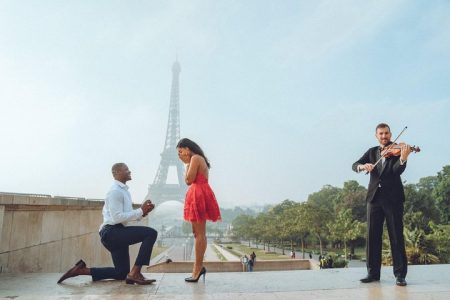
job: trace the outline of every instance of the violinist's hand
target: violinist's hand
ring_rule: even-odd
[[[360,170],[364,170],[369,173],[374,169],[374,165],[370,163],[367,163],[363,165],[359,165]]]
[[[402,143],[401,145],[401,149],[400,158],[402,161],[407,161],[409,155],[412,151],[410,145]]]

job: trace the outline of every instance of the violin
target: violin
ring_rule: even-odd
[[[394,156],[400,156],[401,152],[401,147],[406,144],[404,143],[398,143],[400,144],[395,143],[385,147],[386,148],[381,151],[381,156],[387,158]],[[416,146],[410,146],[410,149],[411,151],[416,153],[421,151],[420,147]]]

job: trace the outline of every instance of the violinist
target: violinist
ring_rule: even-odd
[[[386,123],[381,123],[376,126],[375,132],[375,136],[380,145],[367,150],[363,156],[352,165],[352,169],[356,172],[361,172],[370,173],[370,179],[366,198],[367,210],[367,217],[368,229],[366,243],[366,254],[367,276],[360,281],[366,283],[380,280],[383,225],[385,220],[387,225],[391,248],[393,264],[393,271],[396,278],[396,284],[403,287],[407,284],[405,279],[407,272],[407,262],[403,232],[403,216],[405,196],[402,181],[400,176],[405,170],[409,154],[414,150],[408,144],[392,145],[390,128]]]

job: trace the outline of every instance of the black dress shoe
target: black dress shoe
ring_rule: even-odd
[[[363,278],[359,280],[363,283],[368,283],[378,281],[381,279],[379,277],[371,276],[373,275],[368,275],[364,278]]]
[[[399,286],[406,286],[407,284],[407,283],[405,279],[406,278],[401,277],[397,277],[396,280],[396,285]]]
[[[64,281],[65,279],[77,276],[79,275],[78,271],[81,269],[86,268],[86,265],[84,261],[83,260],[79,260],[75,265],[74,267],[73,267],[69,270],[62,276],[60,278],[57,283],[59,284],[60,283]]]

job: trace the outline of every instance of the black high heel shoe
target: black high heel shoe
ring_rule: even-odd
[[[206,272],[206,268],[204,267],[203,266],[198,276],[196,277],[198,278],[191,277],[185,278],[185,281],[188,282],[198,282],[199,278],[203,275],[203,281],[205,281]]]

